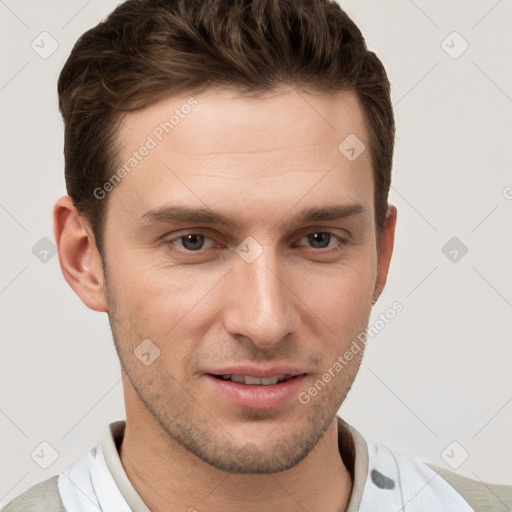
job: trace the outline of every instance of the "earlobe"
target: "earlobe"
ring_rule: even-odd
[[[395,206],[391,205],[388,207],[385,226],[381,235],[380,245],[378,254],[377,273],[375,286],[372,303],[375,304],[384,289],[386,282],[394,245],[395,230],[397,218],[397,210]]]
[[[67,282],[84,303],[90,309],[101,312],[108,312],[107,303],[105,295],[104,278],[101,257],[97,249],[92,231],[88,222],[76,209],[70,196],[64,196],[56,201],[53,212],[54,232],[62,272]]]

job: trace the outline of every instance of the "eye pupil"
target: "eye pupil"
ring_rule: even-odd
[[[198,234],[189,234],[181,237],[183,243],[183,247],[189,250],[196,250],[201,249],[204,243],[204,235]]]
[[[330,239],[331,234],[330,233],[322,232],[318,232],[320,233],[315,233],[308,235],[308,239],[309,241],[314,247],[319,248],[324,248],[328,246]]]

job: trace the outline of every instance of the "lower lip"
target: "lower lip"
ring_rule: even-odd
[[[300,375],[278,384],[265,386],[263,385],[248,385],[227,380],[218,379],[210,375],[205,376],[213,386],[215,390],[232,403],[238,406],[250,409],[269,409],[279,407],[296,398],[306,375]]]

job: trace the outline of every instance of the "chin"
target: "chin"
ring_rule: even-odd
[[[307,414],[298,419],[293,415],[272,422],[266,430],[264,422],[254,421],[248,424],[247,420],[240,425],[230,424],[229,428],[215,420],[207,414],[199,421],[188,421],[181,423],[174,415],[172,419],[168,417],[161,423],[169,435],[184,448],[206,463],[224,472],[235,474],[270,474],[285,471],[295,466],[305,459],[322,437],[335,416],[337,409],[329,410],[318,404],[318,407],[311,407]]]
[[[203,461],[216,468],[222,471],[234,474],[271,474],[285,471],[295,466],[305,458],[312,449],[316,443],[312,438],[298,445],[296,440],[292,438],[286,446],[282,440],[277,446],[273,443],[259,448],[255,444],[248,442],[240,448],[229,447],[211,452],[196,453]]]

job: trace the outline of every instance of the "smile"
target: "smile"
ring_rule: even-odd
[[[248,385],[259,385],[268,386],[277,384],[283,382],[292,378],[292,375],[277,375],[266,378],[260,378],[248,375],[240,375],[229,374],[225,375],[214,376],[220,379]]]
[[[268,370],[265,375],[256,376],[244,373],[237,373],[205,374],[206,381],[213,392],[214,400],[226,401],[238,407],[253,409],[272,409],[293,403],[301,389],[308,373],[275,373]]]

